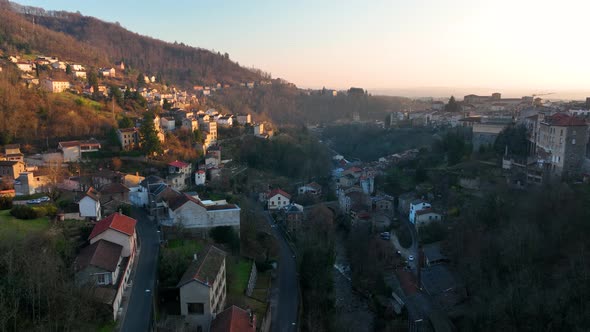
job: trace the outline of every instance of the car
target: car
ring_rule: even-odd
[[[401,256],[401,251],[399,250],[397,250],[396,253],[398,256]]]
[[[413,255],[409,255],[408,258],[409,261],[413,261],[414,260],[414,256]]]
[[[38,199],[31,199],[33,200],[29,200],[28,199],[27,204],[38,204],[42,202]]]
[[[41,202],[46,202],[50,201],[50,198],[46,196],[42,197],[41,196],[38,200]]]

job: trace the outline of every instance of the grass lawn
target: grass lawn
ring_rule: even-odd
[[[0,213],[0,240],[12,238],[17,237],[21,237],[28,233],[35,232],[42,232],[47,230],[50,226],[48,218],[46,217],[35,219],[27,220],[23,220],[17,219],[10,214],[10,210],[2,210]]]
[[[252,265],[252,261],[246,259],[233,257],[227,257],[229,258],[226,262],[227,273],[227,277],[228,293],[233,296],[239,296],[243,295],[247,286],[249,277],[251,270]]]

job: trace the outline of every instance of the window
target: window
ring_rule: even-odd
[[[188,309],[188,313],[191,314],[197,314],[201,315],[204,314],[204,303],[187,303]]]
[[[97,284],[100,285],[106,285],[108,282],[106,276],[106,274],[97,274],[96,276]]]

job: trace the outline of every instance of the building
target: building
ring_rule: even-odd
[[[19,144],[9,144],[4,146],[4,160],[9,161],[17,161],[24,162],[24,157],[23,153],[21,153]]]
[[[87,152],[91,152],[100,151],[101,145],[95,138],[90,140],[80,141],[73,141],[59,142],[58,146],[58,150],[62,151],[63,157],[63,162],[79,162],[82,158],[82,153]]]
[[[139,146],[139,135],[138,128],[132,128],[117,129],[117,135],[120,143],[123,150],[131,150]]]
[[[195,184],[199,186],[205,185],[206,179],[206,171],[202,169],[200,169],[195,172]]]
[[[168,200],[168,215],[166,219],[162,218],[161,223],[165,226],[181,225],[186,229],[198,236],[207,237],[211,228],[222,226],[230,226],[234,228],[239,235],[240,225],[240,208],[235,204],[228,203],[224,200],[213,201],[209,200],[201,200],[197,197],[182,193]]]
[[[100,196],[98,191],[91,187],[88,190],[79,202],[79,209],[80,217],[90,218],[96,220],[100,220],[102,215],[101,214]]]
[[[160,127],[161,127],[163,131],[167,132],[169,131],[173,131],[175,128],[175,119],[172,117],[163,117],[161,118],[160,119]]]
[[[557,113],[553,115],[542,117],[540,120],[535,154],[539,163],[547,175],[563,178],[569,178],[577,176],[581,174],[588,141],[588,126],[583,118],[576,117],[563,113]]]
[[[269,210],[276,210],[285,207],[290,204],[291,195],[280,189],[276,189],[271,191],[270,192],[267,196],[267,205]]]
[[[430,204],[421,200],[415,200],[410,203],[409,216],[409,221],[414,224],[415,224],[416,218],[416,213],[421,210],[431,208]]]
[[[38,193],[49,192],[51,191],[50,184],[51,181],[47,175],[37,174],[33,172],[22,172],[19,176],[14,182],[14,186],[15,192],[17,196],[30,195]]]
[[[180,190],[186,188],[186,186],[190,184],[192,168],[190,164],[179,161],[175,161],[168,164],[168,170],[169,176],[167,177],[167,181],[173,189]]]
[[[0,176],[3,181],[11,182],[15,180],[21,173],[26,171],[26,168],[24,162],[18,161],[0,161]]]
[[[322,187],[318,184],[316,182],[312,182],[310,183],[305,185],[298,188],[298,194],[301,195],[309,194],[310,195],[317,196],[321,195],[322,191]]]
[[[41,82],[41,87],[45,90],[54,93],[59,93],[64,91],[70,88],[70,83],[67,81],[48,79],[43,79]]]
[[[195,258],[181,278],[177,286],[180,294],[180,307],[181,315],[185,317],[187,323],[194,328],[195,331],[210,331],[211,321],[224,309],[227,291],[226,286],[226,265],[225,252],[214,246],[210,246],[199,254],[195,254]]]
[[[256,332],[256,316],[249,310],[245,310],[234,305],[231,306],[217,315],[211,324],[210,332]]]
[[[242,125],[249,124],[252,122],[251,115],[249,114],[238,114],[236,117],[237,122]]]
[[[116,284],[121,268],[123,258],[121,254],[123,249],[121,245],[101,239],[86,247],[81,250],[74,263],[76,274],[76,284],[81,285],[87,284],[100,286]]]
[[[264,134],[264,124],[262,123],[258,124],[255,124],[253,127],[254,131],[254,135],[257,136],[263,136]]]
[[[115,77],[116,73],[116,72],[115,68],[100,68],[98,72],[100,75],[101,73],[103,77]]]
[[[424,226],[428,225],[433,222],[437,222],[442,220],[442,216],[440,214],[436,213],[430,208],[425,208],[415,212],[415,225],[418,227]]]
[[[30,62],[21,61],[17,61],[19,62],[16,62],[16,66],[17,66],[19,70],[26,72],[32,72],[34,68],[34,64]]]
[[[123,246],[121,256],[129,258],[131,264],[133,263],[137,248],[137,239],[135,227],[137,222],[136,220],[132,218],[119,213],[114,213],[97,222],[94,227],[89,237],[90,244],[93,244],[98,241],[105,240]]]

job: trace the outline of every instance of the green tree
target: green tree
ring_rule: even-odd
[[[118,124],[119,128],[123,129],[126,128],[132,128],[134,125],[133,121],[129,118],[125,116],[124,116],[119,120]]]
[[[496,139],[494,143],[494,149],[497,154],[501,155],[505,153],[506,148],[508,149],[508,153],[515,156],[523,157],[527,156],[528,139],[527,138],[527,128],[523,125],[519,125],[517,126],[511,125],[500,132]]]
[[[66,65],[66,71],[65,69],[66,74],[71,75],[72,73],[72,69],[70,65],[68,65],[70,64]]]
[[[448,102],[445,106],[445,111],[450,112],[457,112],[461,111],[461,107],[456,101],[454,97],[455,96],[451,96]]]
[[[142,151],[147,155],[159,154],[163,152],[162,151],[161,143],[158,137],[157,132],[155,128],[154,121],[154,114],[151,112],[146,112],[142,123],[140,127],[140,136]]]
[[[88,84],[92,87],[93,87],[95,92],[98,91],[98,77],[95,71],[89,70],[87,76]]]

